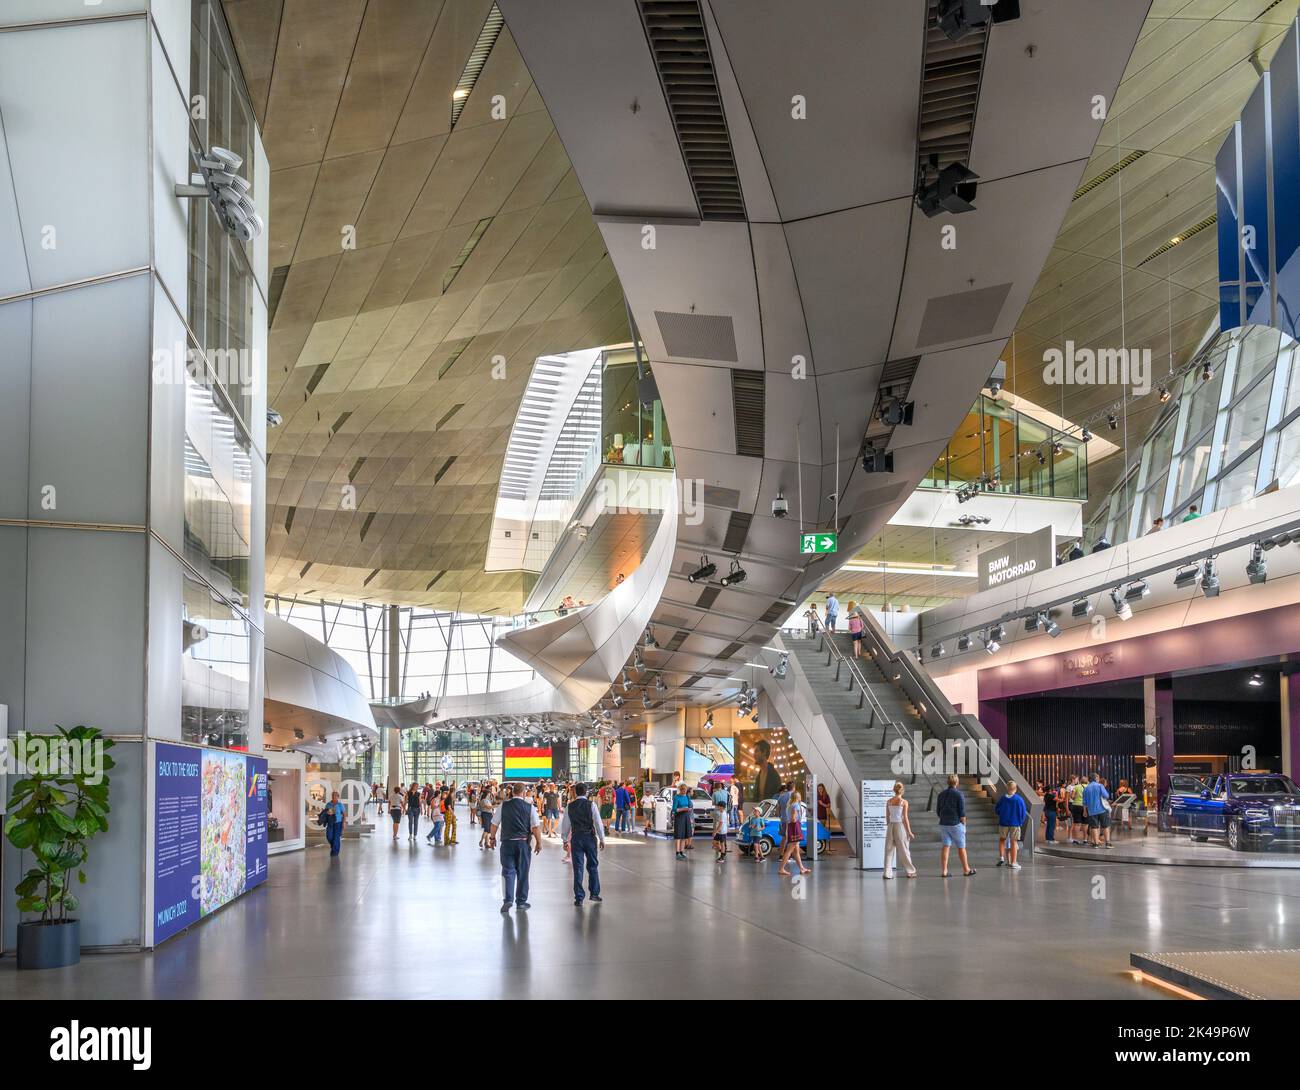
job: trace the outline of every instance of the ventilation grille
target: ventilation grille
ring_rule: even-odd
[[[679,630],[674,635],[665,645],[665,650],[669,652],[675,652],[679,650],[688,636],[688,632]]]
[[[738,176],[709,49],[706,29],[698,0],[638,0],[642,20],[702,219],[744,221],[745,212]]]
[[[1072,198],[1072,202],[1076,201],[1097,188],[1146,154],[1146,150],[1137,150],[1130,153],[1086,183],[1079,187]]]
[[[724,315],[717,315],[656,311],[655,318],[668,356],[690,359],[701,359],[732,363],[739,362],[732,319]]]
[[[453,92],[451,112],[451,126],[454,127],[480,75],[504,25],[503,17],[495,1],[491,7],[465,67]]]
[[[1214,225],[1217,221],[1217,212],[1196,223],[1186,230],[1175,236],[1155,250],[1138,264],[1138,268],[1159,257],[1196,235]]]
[[[988,35],[987,25],[976,28],[957,42],[951,41],[939,28],[937,20],[938,0],[929,0],[925,52],[918,124],[918,158],[920,168],[928,167],[932,156],[937,156],[939,170],[954,162],[968,163],[970,154]]]
[[[791,608],[789,604],[780,601],[776,601],[765,611],[759,619],[760,622],[766,624],[773,624],[779,621],[785,612]]]
[[[716,600],[720,593],[720,587],[709,586],[702,591],[696,604],[699,609],[706,610],[710,609]]]
[[[702,674],[693,674],[684,681],[680,687],[684,689],[687,688],[691,688],[699,684],[703,676]]]
[[[764,454],[765,373],[761,371],[742,371],[733,369],[731,373],[735,432],[736,454],[762,458]]]
[[[735,511],[730,515],[727,528],[723,542],[723,550],[734,555],[739,554],[742,550],[749,531],[753,516],[746,512]]]
[[[738,490],[705,484],[702,490],[702,501],[705,506],[732,509],[738,508],[740,500],[740,494]]]
[[[744,648],[744,644],[740,642],[732,642],[722,649],[718,656],[719,659],[729,659]]]
[[[486,231],[493,221],[493,217],[486,217],[478,221],[470,235],[455,259],[444,274],[440,291],[445,294],[474,251]]]

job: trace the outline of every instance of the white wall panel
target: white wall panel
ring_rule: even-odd
[[[186,387],[180,367],[187,342],[185,324],[156,280],[152,285],[154,303],[150,395],[152,401],[149,491],[149,528],[179,554],[184,551],[184,462]]]
[[[4,109],[7,145],[33,286],[37,288],[146,265],[149,257],[147,70],[145,20],[126,20],[38,28],[0,35],[0,108]],[[52,226],[55,246],[41,245]]]
[[[0,306],[0,390],[4,393],[0,398],[0,518],[26,518],[27,501],[32,302],[25,299]]]
[[[8,730],[11,735],[25,727],[24,710],[26,638],[28,529],[24,527],[0,525],[0,619],[0,692],[0,703],[8,706]]]
[[[146,454],[150,332],[148,322],[150,279],[143,275],[40,297],[34,301],[29,488],[29,517],[64,521],[143,525],[145,520]],[[54,486],[57,506],[53,511],[41,506],[43,487]]]
[[[96,532],[56,529],[32,529],[29,545],[26,688],[28,728],[41,729],[56,723],[96,725],[111,733],[139,734],[144,726],[145,580],[145,535],[138,533]]]
[[[148,651],[149,657],[148,684],[147,731],[149,737],[179,741],[182,737],[182,678],[183,658],[180,653],[181,641],[178,634],[183,613],[183,566],[177,558],[155,540],[149,539],[148,604]]]
[[[158,39],[154,36],[151,47],[153,94],[152,168],[154,181],[153,214],[153,242],[156,271],[184,314],[187,307],[188,277],[188,216],[196,202],[175,197],[175,184],[188,182],[190,171],[189,146],[189,120],[185,102],[180,96]],[[207,202],[198,202],[200,210]]]

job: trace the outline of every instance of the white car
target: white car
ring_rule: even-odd
[[[715,822],[715,812],[714,805],[711,795],[705,790],[698,788],[688,788],[686,792],[690,795],[696,832],[712,832]],[[657,797],[668,803],[671,813],[672,797],[672,791],[669,790]]]

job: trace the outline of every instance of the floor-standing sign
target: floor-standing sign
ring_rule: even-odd
[[[886,833],[886,804],[893,794],[894,780],[864,780],[861,784],[861,835],[860,868],[866,870],[883,870]]]

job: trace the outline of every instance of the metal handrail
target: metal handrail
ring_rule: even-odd
[[[904,724],[890,717],[871,689],[860,668],[837,646],[832,633],[827,632],[819,618],[812,617],[812,630],[821,636],[820,650],[825,650],[837,660],[836,679],[838,683],[840,666],[847,666],[850,677],[848,688],[851,693],[855,680],[862,695],[859,705],[860,709],[865,701],[871,705],[871,720],[868,724],[868,730],[875,725],[878,718],[882,725],[881,742],[879,748],[883,749],[890,729],[910,746],[913,742],[913,737]],[[939,789],[934,779],[927,772],[919,771],[931,788],[925,810],[931,810]],[[910,783],[915,784],[918,773],[919,762],[914,754]],[[828,656],[827,666],[831,662]]]
[[[864,624],[864,633],[869,633],[887,662],[907,674],[915,689],[924,694],[932,711],[946,730],[959,730],[965,742],[978,742],[983,740],[972,733],[971,723],[979,724],[975,716],[958,714],[941,690],[908,651],[890,651],[887,641],[887,635],[877,621],[859,607],[856,611]],[[994,791],[1005,790],[1007,783],[1015,782],[1019,793],[1024,797],[1029,810],[1026,822],[1030,834],[1022,844],[1022,849],[1027,848],[1029,856],[1033,855],[1033,834],[1043,803],[1037,796],[1032,786],[1019,771],[999,745],[998,750],[998,762],[993,771]],[[979,725],[986,738],[992,739],[986,729]],[[940,733],[931,727],[932,733]]]

